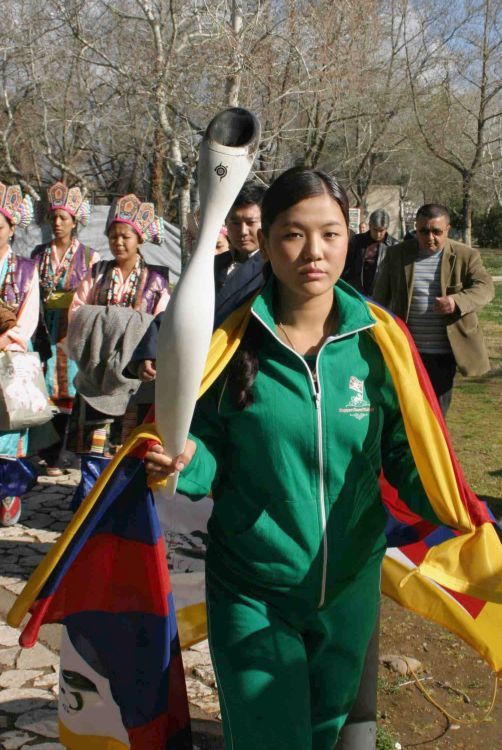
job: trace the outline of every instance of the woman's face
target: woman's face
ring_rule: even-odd
[[[3,254],[7,247],[10,243],[14,232],[12,227],[7,219],[4,215],[0,213],[0,254]]]
[[[337,202],[326,193],[304,199],[278,215],[271,226],[268,237],[260,233],[260,241],[263,254],[270,261],[274,274],[282,287],[295,297],[310,298],[329,293],[341,274],[345,263],[348,241],[348,231],[342,211]]]
[[[130,225],[120,222],[114,222],[110,228],[108,236],[110,249],[119,266],[124,266],[136,258],[141,241],[140,237]]]
[[[56,209],[50,212],[50,215],[53,232],[55,239],[63,241],[70,239],[74,228],[76,225],[76,219],[63,209]]]

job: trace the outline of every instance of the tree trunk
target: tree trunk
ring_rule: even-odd
[[[402,188],[400,189],[399,208],[399,219],[401,234],[402,239],[405,236],[406,232],[405,209],[404,202],[404,192]]]
[[[190,178],[186,173],[184,177],[178,184],[179,212],[180,242],[181,248],[181,265],[183,270],[186,266],[190,257],[189,243],[187,234],[188,226],[188,215],[190,211]]]
[[[471,177],[470,173],[464,173],[462,181],[462,212],[463,224],[462,235],[464,243],[470,246],[472,239],[472,190]]]
[[[153,158],[151,170],[152,176],[152,200],[154,204],[157,215],[163,217],[165,212],[164,188],[165,176],[165,159],[166,155],[164,134],[160,127],[156,127],[154,134],[154,141]]]
[[[231,20],[234,48],[230,68],[232,72],[228,77],[226,83],[226,98],[228,107],[237,107],[239,104],[239,98],[241,82],[241,68],[242,64],[241,41],[241,35],[243,23],[243,17],[242,0],[233,0],[232,5],[232,15]]]

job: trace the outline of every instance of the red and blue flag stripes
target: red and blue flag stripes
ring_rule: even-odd
[[[147,488],[143,462],[130,454],[121,460],[98,500],[82,522],[40,590],[30,610],[32,616],[21,637],[21,645],[34,645],[41,623],[58,622],[65,626],[72,645],[95,672],[109,679],[111,693],[118,707],[133,750],[149,750],[164,748],[183,750],[191,748],[188,707],[176,620],[167,567],[165,548],[151,492]]]

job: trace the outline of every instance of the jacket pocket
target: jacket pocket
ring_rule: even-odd
[[[479,329],[479,324],[477,316],[475,312],[471,312],[461,317],[456,321],[455,326],[463,336],[467,337],[472,335],[476,333]]]
[[[238,533],[225,536],[225,547],[230,551],[238,568],[246,570],[261,583],[277,585],[298,585],[308,573],[321,548],[322,541],[319,529],[317,504],[282,498],[268,504],[262,511],[253,524]]]
[[[449,286],[446,287],[446,293],[447,295],[451,295],[459,293],[463,290],[463,283],[458,283],[460,284],[456,284]]]

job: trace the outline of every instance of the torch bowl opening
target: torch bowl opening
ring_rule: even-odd
[[[254,114],[243,108],[229,108],[219,113],[212,119],[207,128],[206,133],[206,138],[211,141],[227,147],[246,147],[258,143],[260,131],[260,126],[258,121]]]

